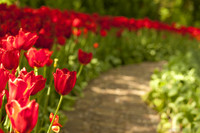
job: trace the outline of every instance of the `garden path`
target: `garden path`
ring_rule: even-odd
[[[143,62],[145,63],[129,65],[113,69],[107,72],[103,73],[100,77],[95,79],[91,81],[84,91],[84,97],[79,99],[76,103],[74,111],[67,111],[68,121],[62,130],[66,133],[156,133],[156,127],[159,121],[159,118],[155,111],[150,108],[141,100],[141,96],[148,92],[150,89],[149,85],[150,77],[153,72],[156,68],[161,69],[164,63],[165,62],[157,62],[159,63],[151,62]]]

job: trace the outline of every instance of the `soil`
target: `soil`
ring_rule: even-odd
[[[76,103],[74,111],[67,111],[66,114],[68,117],[68,121],[62,129],[65,133],[156,133],[156,128],[159,121],[159,117],[154,110],[150,108],[142,101],[141,96],[150,91],[149,82],[152,74],[156,68],[161,69],[164,63],[164,62],[146,62],[139,64],[135,64],[116,68],[104,73],[98,78],[91,81],[84,91],[84,97],[79,99]]]

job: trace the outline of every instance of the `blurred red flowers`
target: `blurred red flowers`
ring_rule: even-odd
[[[78,59],[81,64],[85,65],[89,63],[90,63],[91,60],[93,55],[91,54],[93,53],[87,53],[83,51],[80,49],[78,51]]]
[[[99,44],[98,43],[94,43],[93,46],[94,48],[98,48],[99,46]]]
[[[76,81],[76,71],[72,71],[71,73],[68,69],[64,68],[65,69],[58,69],[57,68],[56,73],[53,74],[54,78],[54,82],[55,88],[58,93],[62,95],[65,95],[69,94],[75,85]]]

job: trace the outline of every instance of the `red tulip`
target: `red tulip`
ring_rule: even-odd
[[[37,34],[35,33],[26,32],[26,33],[22,31],[22,28],[21,28],[18,34],[19,35],[13,36],[8,36],[4,39],[2,41],[3,48],[7,50],[19,50],[24,49],[22,50],[27,50],[33,46],[38,38]]]
[[[0,108],[1,110],[3,96],[4,96],[6,91],[5,90],[1,92],[0,93]],[[0,121],[1,121],[1,120],[0,119]]]
[[[31,47],[33,48],[30,48],[27,52],[26,54],[25,52],[26,59],[27,57],[28,62],[31,67],[43,67],[43,66],[48,64],[49,63],[51,59],[50,56],[51,56],[53,52],[48,50],[49,49],[44,49],[36,50],[38,49]]]
[[[45,77],[44,79],[42,75],[35,76],[34,71],[29,72],[28,73],[24,67],[20,72],[18,78],[20,78],[24,80],[27,84],[27,89],[30,90],[31,90],[31,95],[35,95],[35,94],[43,89],[44,89],[46,81]]]
[[[0,49],[0,63],[2,63],[2,57],[5,51],[5,49],[1,48]]]
[[[0,128],[0,133],[4,133],[5,132],[1,129]]]
[[[57,40],[60,45],[64,45],[66,42],[66,38],[64,36],[61,36],[57,37]]]
[[[100,35],[103,37],[105,37],[107,34],[106,30],[102,29],[100,31]]]
[[[18,50],[13,50],[9,51],[5,51],[2,55],[2,62],[4,67],[9,70],[16,69],[18,67],[19,63],[19,58],[20,54]]]
[[[60,127],[62,127],[62,125],[58,123],[59,119],[59,117],[57,114],[53,122],[52,129],[54,132],[58,133],[60,131]],[[54,115],[53,113],[50,113],[49,120],[50,118],[50,122],[52,122]]]
[[[87,53],[83,51],[80,49],[78,51],[78,59],[81,64],[85,65],[89,63],[90,63],[90,62],[92,58],[92,53]]]
[[[11,120],[12,128],[13,128],[15,132],[24,133],[30,133],[33,129],[35,126],[37,122],[38,116],[38,112],[39,104],[34,100],[33,100],[29,102],[25,105],[23,105],[19,102],[15,100],[12,100],[12,101],[6,104],[5,108],[9,118]]]
[[[9,98],[8,102],[12,101],[13,100],[19,100],[21,99],[28,100],[28,98],[29,98],[32,91],[31,89],[27,89],[28,85],[24,80],[19,78],[15,78],[13,74],[12,78],[10,75],[10,79],[8,84],[9,86]]]
[[[76,81],[76,71],[72,71],[71,73],[68,69],[64,68],[65,69],[58,69],[57,68],[56,73],[53,74],[54,78],[54,82],[55,88],[58,93],[62,95],[65,95],[69,94],[75,85]]]
[[[76,36],[79,37],[81,34],[81,30],[79,29],[75,29],[77,28],[73,29],[72,33]]]
[[[78,28],[80,28],[82,26],[82,22],[79,18],[75,18],[72,23],[72,26]]]
[[[98,48],[99,46],[99,44],[98,43],[94,43],[93,46],[94,48]]]
[[[3,38],[2,41],[2,48],[6,50],[14,50],[13,43],[14,45],[15,37],[13,36],[7,36]]]
[[[6,85],[9,78],[9,71],[5,70],[7,69],[2,68],[2,65],[0,68],[0,80],[1,78],[0,83],[0,93],[4,90]]]
[[[26,32],[26,33],[22,31],[22,28],[21,28],[18,35],[17,35],[15,39],[14,46],[15,48],[21,50],[19,49],[27,50],[33,46],[38,38],[37,34],[35,33]]]

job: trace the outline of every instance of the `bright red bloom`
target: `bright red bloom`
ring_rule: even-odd
[[[5,132],[1,129],[0,128],[0,133],[4,133]]]
[[[100,31],[100,35],[103,37],[105,37],[107,34],[106,30],[102,29]]]
[[[99,46],[99,44],[98,43],[94,43],[93,46],[94,48],[98,48]]]
[[[37,34],[35,33],[26,32],[26,33],[22,31],[22,28],[21,28],[18,34],[19,35],[13,36],[8,36],[4,39],[2,41],[3,48],[7,50],[12,50],[16,49],[19,50],[24,49],[22,50],[27,50],[33,46],[38,38]]]
[[[88,29],[86,28],[84,28],[83,31],[84,36],[87,36],[88,34]]]
[[[2,38],[2,45],[1,43],[2,47],[3,48],[6,50],[14,50],[14,46],[13,46],[15,39],[15,37],[13,36],[6,36],[6,38],[5,36],[3,40]]]
[[[29,102],[25,105],[23,105],[19,102],[15,100],[12,100],[12,101],[6,104],[5,108],[9,118],[11,120],[12,128],[13,128],[15,132],[24,133],[30,133],[32,131],[36,124],[37,123],[38,115],[39,104],[34,100],[33,100]]]
[[[81,30],[79,29],[75,29],[74,28],[73,33],[75,36],[80,36],[81,34]]]
[[[10,75],[9,84],[8,82],[9,88],[9,98],[8,102],[12,101],[13,100],[19,100],[23,99],[25,100],[24,102],[26,103],[28,99],[29,98],[32,91],[31,89],[27,89],[28,85],[24,80],[19,78],[15,78],[13,74],[12,77]]]
[[[75,18],[72,23],[72,26],[78,28],[80,28],[82,26],[82,22],[79,18]]]
[[[85,65],[89,63],[90,63],[91,60],[93,55],[91,54],[93,53],[87,53],[83,51],[80,49],[78,51],[78,59],[81,64]]]
[[[56,116],[53,123],[52,128],[53,131],[57,133],[60,131],[60,127],[62,127],[62,125],[58,123],[59,119],[59,117],[57,114]],[[53,113],[50,113],[49,120],[50,118],[50,122],[52,122],[54,115]]]
[[[9,78],[9,71],[5,70],[7,69],[2,68],[2,65],[0,68],[0,80],[1,78],[0,83],[0,93],[4,90],[6,85]]]
[[[38,38],[37,34],[35,33],[26,32],[26,33],[22,31],[22,28],[21,28],[18,35],[16,36],[14,44],[14,48],[21,50],[19,49],[27,50],[33,46]]]
[[[9,51],[5,51],[2,55],[2,60],[1,60],[3,64],[4,67],[9,70],[16,69],[18,67],[19,63],[19,58],[20,54],[18,50],[13,50]]]
[[[61,36],[57,37],[57,40],[60,45],[64,45],[66,42],[66,38],[64,36]]]
[[[51,62],[51,58],[50,58],[53,52],[48,50],[49,49],[43,49],[37,50],[37,49],[32,47],[32,48],[29,49],[25,55],[27,59],[29,64],[32,68],[35,67],[44,67],[42,66],[49,64],[47,63]]]
[[[3,96],[5,95],[7,90],[2,90],[4,91],[0,92],[0,108],[1,110]],[[1,132],[0,131],[0,133],[1,133]]]
[[[34,71],[29,72],[28,73],[24,67],[20,72],[18,78],[20,78],[24,80],[27,84],[27,89],[30,90],[31,90],[31,95],[35,95],[35,94],[43,89],[44,89],[46,81],[45,77],[44,79],[42,75],[35,76]]]
[[[58,69],[57,68],[56,73],[53,74],[54,78],[54,82],[55,88],[58,93],[62,95],[65,95],[69,94],[75,85],[76,81],[76,71],[72,71],[71,73],[68,69],[64,68],[65,69]]]
[[[2,57],[5,51],[5,49],[1,48],[0,49],[0,63],[2,63]]]

